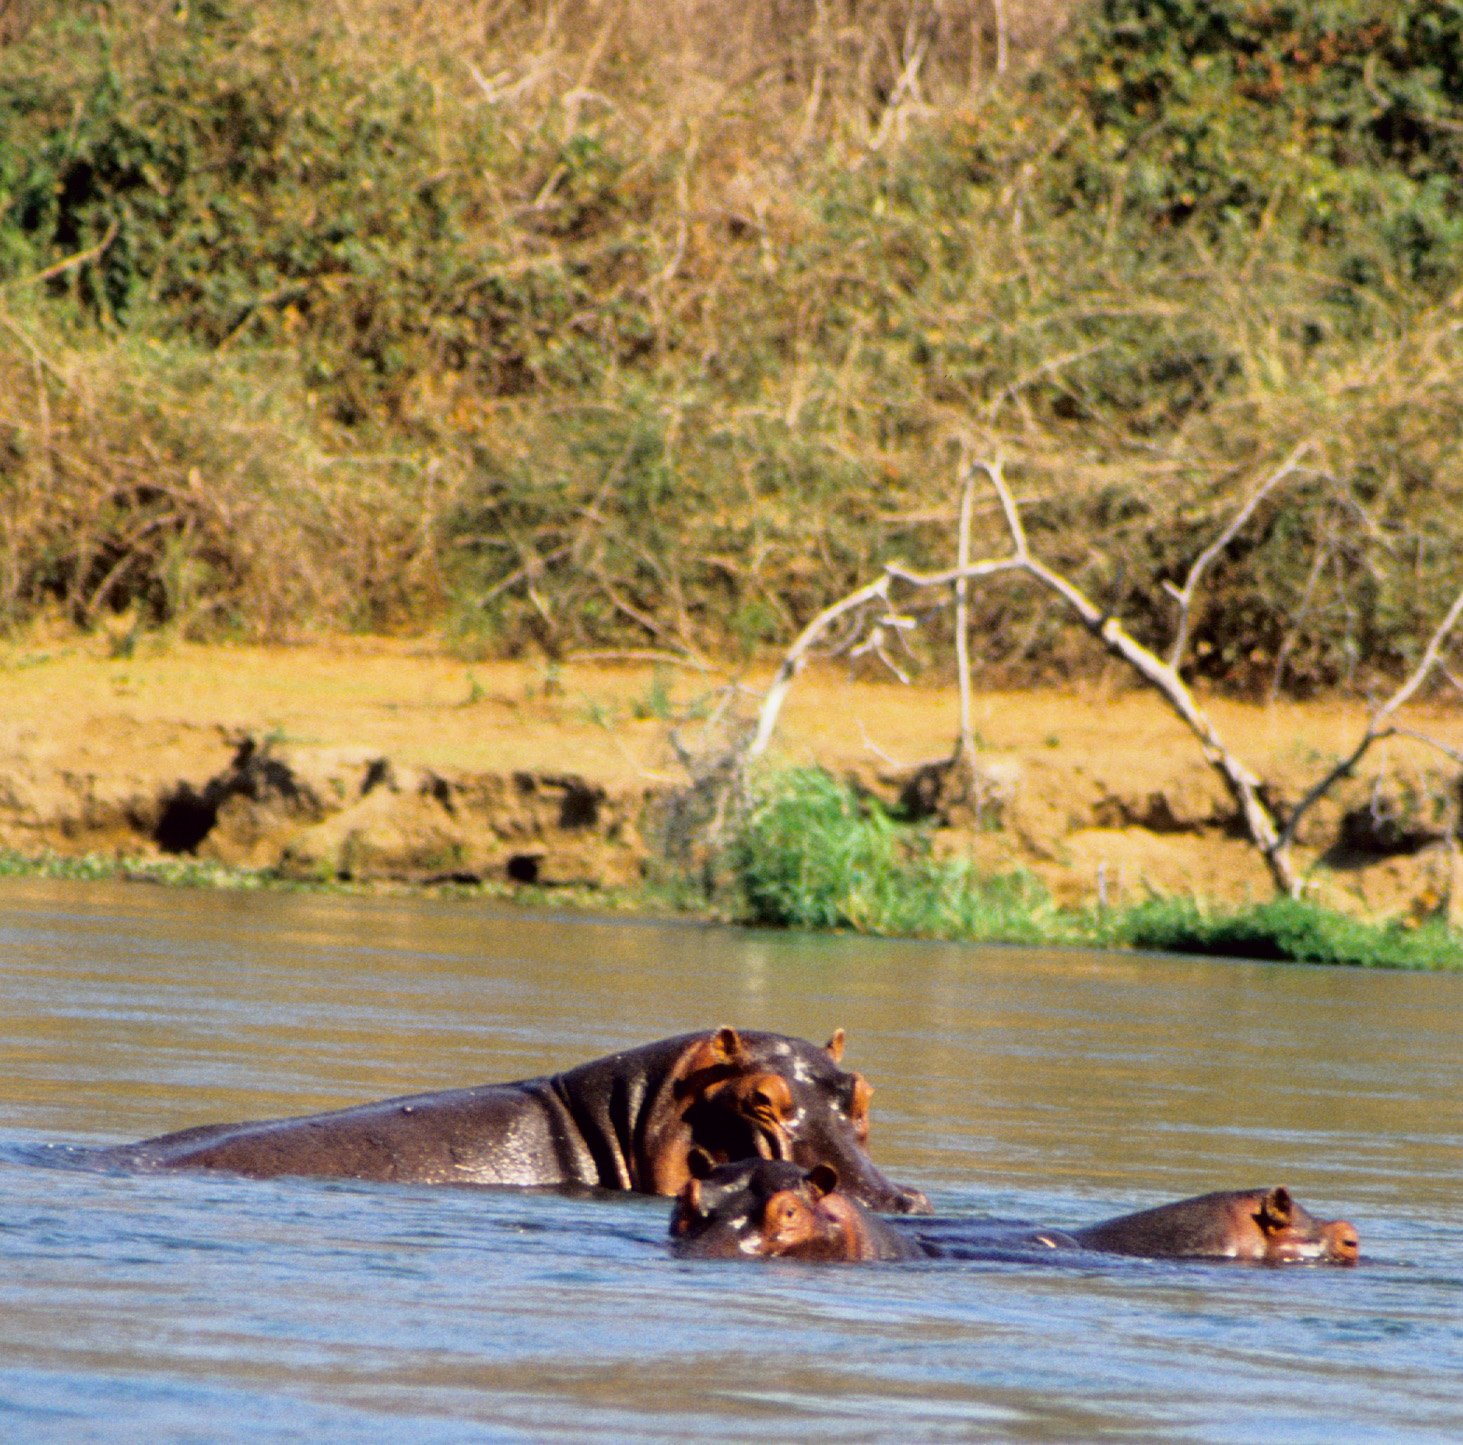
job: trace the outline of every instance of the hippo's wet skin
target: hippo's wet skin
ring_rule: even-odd
[[[1060,1251],[1096,1251],[1153,1258],[1235,1259],[1269,1263],[1308,1262],[1350,1264],[1358,1259],[1357,1232],[1348,1222],[1317,1220],[1283,1189],[1218,1192],[1119,1217],[1071,1232],[942,1220],[938,1227],[901,1225],[878,1219],[840,1189],[835,1169],[825,1165],[806,1172],[788,1163],[747,1160],[715,1167],[692,1151],[689,1163],[692,1175],[678,1195],[671,1222],[672,1247],[683,1256],[699,1258],[763,1257],[846,1262],[932,1258],[982,1259]]]
[[[694,1147],[716,1162],[746,1158],[786,1161],[808,1170],[823,1163],[835,1167],[847,1194],[876,1210],[928,1212],[925,1196],[885,1179],[867,1155],[869,1086],[859,1074],[842,1071],[843,1032],[839,1030],[824,1048],[786,1035],[725,1029],[663,1040],[541,1078],[391,1099],[308,1117],[203,1126],[99,1152],[98,1163],[123,1167],[221,1170],[255,1177],[292,1175],[398,1181],[530,1186],[577,1184],[672,1195],[689,1180],[688,1153]]]

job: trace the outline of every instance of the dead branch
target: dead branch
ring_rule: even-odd
[[[885,573],[914,586],[935,587],[950,586],[960,575],[972,578],[1018,569],[1057,595],[1110,652],[1125,662],[1164,698],[1197,739],[1208,762],[1219,772],[1241,811],[1249,837],[1261,853],[1278,888],[1289,895],[1298,892],[1299,881],[1280,838],[1277,822],[1262,797],[1260,780],[1232,753],[1176,669],[1134,638],[1116,617],[1109,615],[1069,579],[1032,557],[1017,506],[998,464],[981,463],[981,467],[999,498],[1012,537],[1013,555],[1003,564],[977,563],[941,573],[921,574],[891,565]]]
[[[1291,811],[1280,840],[1282,848],[1289,847],[1305,814],[1338,782],[1351,774],[1372,746],[1383,739],[1402,734],[1404,730],[1388,722],[1416,693],[1439,663],[1444,646],[1463,613],[1463,590],[1459,591],[1448,611],[1433,633],[1415,669],[1383,704],[1371,713],[1361,737],[1350,752],[1318,779]],[[1409,730],[1407,735],[1452,756],[1457,756],[1440,742]]]
[[[1168,657],[1169,667],[1176,669],[1180,667],[1187,648],[1192,604],[1197,587],[1208,569],[1245,526],[1265,497],[1295,472],[1301,459],[1311,448],[1311,442],[1304,442],[1295,448],[1278,469],[1257,487],[1218,536],[1199,555],[1192,564],[1181,589],[1165,582],[1165,589],[1178,604],[1178,615],[1173,642]]]
[[[886,572],[884,576],[828,606],[816,615],[804,628],[785,655],[759,709],[756,728],[745,754],[746,761],[753,761],[764,753],[772,737],[782,706],[794,680],[806,662],[810,652],[824,632],[838,620],[877,599],[886,599],[893,578]]]
[[[1370,718],[1363,735],[1351,752],[1319,778],[1282,825],[1264,798],[1261,781],[1228,746],[1178,671],[1181,645],[1165,660],[1134,637],[1123,624],[1066,576],[1033,557],[1017,503],[999,463],[979,462],[968,470],[962,500],[957,566],[939,572],[920,572],[897,563],[887,563],[881,576],[824,609],[806,625],[783,659],[760,708],[755,732],[743,756],[744,764],[760,756],[768,746],[789,689],[817,643],[835,623],[877,602],[897,617],[891,593],[896,584],[917,590],[953,591],[957,601],[957,657],[961,659],[961,747],[968,746],[968,656],[963,653],[966,590],[971,582],[1012,573],[1022,573],[1055,595],[1100,642],[1160,695],[1198,742],[1205,759],[1220,776],[1239,809],[1249,839],[1261,855],[1279,892],[1297,897],[1303,884],[1290,855],[1299,823],[1309,809],[1354,768],[1376,741],[1405,732],[1391,720],[1412,699],[1435,669],[1447,673],[1442,662],[1445,647],[1463,615],[1463,590],[1433,633],[1415,669]],[[1012,545],[1007,556],[970,561],[968,533],[973,477],[982,472],[997,497]],[[1177,590],[1184,618],[1206,567],[1249,517],[1264,495],[1293,473],[1305,448],[1299,448],[1261,486],[1189,570],[1184,588]],[[1460,756],[1434,739],[1410,732],[1406,734],[1451,756]]]
[[[894,658],[888,646],[891,636],[907,654],[911,652],[904,634],[916,626],[916,619],[896,612],[891,608],[875,620],[861,640],[851,641],[842,649],[850,660],[873,654],[902,684],[909,685],[911,678]]]
[[[975,750],[972,709],[968,627],[968,595],[969,579],[962,575],[955,585],[955,640],[959,694],[959,731],[957,736],[954,761],[972,769]],[[960,506],[957,563],[962,570],[970,565],[970,534],[976,484],[976,467],[966,465]]]
[[[525,580],[531,582],[537,579],[549,565],[570,553],[571,546],[566,544],[544,555],[532,554],[529,560],[486,590],[475,602],[480,609],[486,609],[497,596]]]
[[[1412,741],[1436,751],[1458,765],[1463,766],[1463,749],[1450,747],[1433,736],[1406,727],[1395,727],[1390,730],[1390,735]]]
[[[72,269],[79,267],[100,257],[110,246],[118,234],[119,224],[116,219],[112,218],[102,239],[92,246],[69,256],[31,275],[17,279],[7,284],[7,290],[11,287],[19,288],[39,284],[57,277]]]

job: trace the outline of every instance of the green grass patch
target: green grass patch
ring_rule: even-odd
[[[295,889],[318,886],[284,879],[270,871],[234,867],[204,860],[176,858],[154,860],[95,854],[69,856],[48,852],[32,855],[5,848],[0,851],[0,878],[40,878],[79,881],[146,881],[180,887],[215,888],[235,890],[254,890],[266,888]]]
[[[1435,920],[1411,928],[1395,921],[1372,922],[1354,919],[1305,900],[1280,898],[1236,908],[1206,908],[1191,899],[1156,899],[1116,913],[1112,921],[1112,941],[1128,947],[1206,955],[1234,956],[1282,961],[1421,969],[1463,968],[1463,936]]]
[[[1019,873],[993,878],[979,877],[964,860],[934,858],[924,832],[896,822],[880,806],[818,768],[800,768],[766,774],[759,779],[728,854],[738,918],[750,923],[813,929],[851,929],[868,933],[925,937],[991,939],[1014,942],[1078,941],[1065,933],[1063,919],[1038,881]]]
[[[1157,899],[1118,909],[1061,909],[1037,880],[1020,873],[991,877],[979,875],[965,860],[935,858],[922,831],[896,822],[880,806],[820,769],[799,768],[765,774],[755,781],[749,803],[727,853],[736,918],[749,923],[807,929],[845,929],[880,935],[1028,944],[1082,945],[1284,961],[1418,969],[1463,968],[1463,936],[1437,921],[1410,928],[1398,922],[1364,922],[1302,900],[1281,899],[1240,907],[1206,907],[1190,899]]]

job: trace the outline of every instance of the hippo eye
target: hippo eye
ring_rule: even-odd
[[[773,1120],[787,1119],[795,1113],[795,1105],[791,1091],[786,1081],[777,1075],[768,1073],[748,1079],[739,1089],[739,1097],[743,1109],[755,1116]]]
[[[763,1214],[763,1227],[775,1235],[783,1231],[795,1230],[804,1220],[808,1212],[800,1200],[783,1191],[765,1203]]]

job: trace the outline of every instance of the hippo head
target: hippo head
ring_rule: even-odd
[[[844,1216],[828,1211],[823,1201],[837,1189],[838,1175],[832,1167],[821,1164],[808,1171],[789,1161],[749,1160],[717,1166],[705,1152],[695,1148],[688,1157],[691,1176],[677,1196],[669,1229],[676,1252],[698,1258],[793,1257],[812,1259],[843,1259],[857,1257],[846,1235]]]
[[[736,1030],[728,1027],[689,1043],[670,1080],[673,1109],[661,1112],[660,1137],[649,1148],[657,1193],[678,1194],[690,1176],[687,1160],[691,1149],[698,1148],[716,1164],[755,1159],[794,1164],[806,1171],[831,1165],[848,1195],[872,1209],[904,1213],[930,1212],[924,1194],[891,1182],[876,1168],[867,1152],[871,1087],[860,1074],[842,1071],[843,1030],[836,1031],[825,1047],[778,1034]]]
[[[1355,1264],[1359,1256],[1359,1238],[1356,1228],[1345,1220],[1320,1221],[1295,1200],[1286,1188],[1278,1187],[1252,1195],[1253,1212],[1250,1216],[1261,1240],[1254,1256],[1269,1262],[1313,1262]]]

